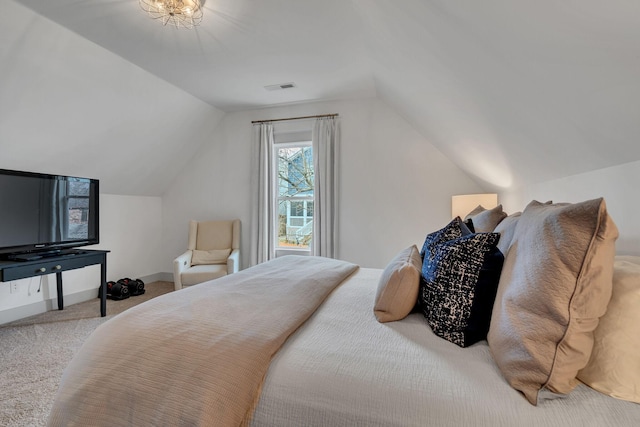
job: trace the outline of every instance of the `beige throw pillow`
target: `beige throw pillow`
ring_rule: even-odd
[[[540,390],[544,389],[561,394],[569,393],[578,383],[576,376],[589,360],[593,346],[593,332],[605,311],[611,295],[615,241],[618,235],[617,228],[609,216],[603,198],[573,204],[542,204],[534,200],[527,206],[519,220],[504,265],[493,310],[488,341],[494,360],[511,386],[521,391],[532,404],[537,404]]]
[[[595,389],[613,397],[633,402],[640,403],[640,334],[638,330],[640,323],[640,257],[624,256],[618,256],[615,261],[614,268],[612,297],[606,311],[594,333],[595,342],[592,354],[589,362],[585,368],[579,372],[578,379]]]
[[[417,247],[415,245],[403,250],[387,265],[382,274],[379,281],[374,307],[374,313],[377,319],[381,323],[400,320],[407,316],[416,304],[419,290],[422,260]]]
[[[496,227],[507,215],[503,210],[502,204],[488,210],[479,205],[465,217],[465,221],[471,218],[475,232],[493,232]]]
[[[224,249],[218,250],[214,249],[212,250],[193,250],[192,259],[191,265],[223,264],[226,263],[229,256],[231,252],[231,249]]]

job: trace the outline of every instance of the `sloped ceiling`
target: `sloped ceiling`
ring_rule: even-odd
[[[203,24],[194,30],[179,30],[151,20],[139,9],[137,0],[15,0],[20,3],[221,110],[227,112],[275,105],[329,99],[378,96],[390,104],[433,144],[488,189],[508,188],[640,160],[640,2],[633,0],[548,0],[526,1],[496,0],[334,0],[312,1],[288,0],[206,0]],[[296,89],[268,92],[263,86],[295,81]]]

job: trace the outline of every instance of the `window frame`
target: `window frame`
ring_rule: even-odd
[[[281,201],[289,201],[286,209],[288,213],[291,207],[290,201],[300,201],[304,202],[304,211],[305,225],[308,223],[305,219],[310,218],[313,222],[313,215],[308,216],[306,207],[309,202],[313,203],[314,209],[316,204],[315,195],[315,182],[314,185],[314,194],[310,196],[281,196],[279,193],[279,158],[278,153],[280,149],[287,148],[299,148],[312,147],[312,140],[302,140],[304,141],[282,142],[277,142],[273,144],[273,172],[271,177],[275,190],[274,200],[273,229],[274,237],[273,235],[274,249],[276,257],[293,254],[300,255],[313,255],[313,248],[311,242],[307,248],[280,246],[279,235],[279,208]],[[287,222],[289,222],[290,215],[287,215]],[[300,216],[295,216],[295,218],[300,218]]]

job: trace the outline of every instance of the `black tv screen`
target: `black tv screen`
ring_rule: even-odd
[[[54,253],[65,248],[71,248],[99,243],[99,182],[95,179],[0,169],[0,256],[30,253]]]

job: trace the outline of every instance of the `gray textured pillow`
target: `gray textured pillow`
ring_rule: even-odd
[[[530,403],[537,404],[540,390],[563,394],[569,393],[578,383],[576,376],[589,360],[593,347],[594,330],[605,311],[611,295],[615,244],[619,232],[607,212],[605,201],[601,198],[574,204],[542,204],[534,200],[527,206],[519,220],[504,264],[492,315],[488,341],[492,356],[510,385],[523,393]]]
[[[415,306],[419,291],[422,259],[416,246],[414,245],[401,251],[386,267],[383,272],[379,281],[374,308],[374,313],[377,319],[381,323],[400,320],[407,316]]]
[[[465,217],[465,221],[471,218],[475,232],[493,232],[496,227],[507,215],[503,210],[501,203],[500,205],[488,210],[479,205]]]

